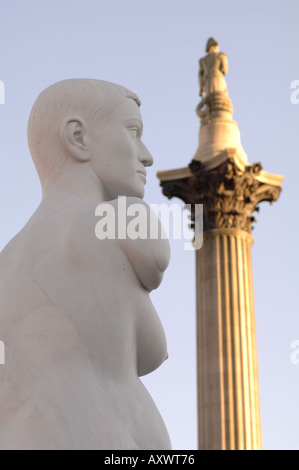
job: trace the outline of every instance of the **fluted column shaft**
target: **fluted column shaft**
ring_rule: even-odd
[[[198,402],[199,424],[199,449],[220,449],[224,450],[245,449],[261,449],[261,430],[258,373],[251,255],[252,237],[248,232],[237,229],[223,229],[205,231],[203,247],[197,251],[197,331],[198,353]]]

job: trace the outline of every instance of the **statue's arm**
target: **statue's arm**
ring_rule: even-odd
[[[223,74],[226,75],[228,71],[228,62],[227,55],[223,52],[220,53],[221,62],[220,69]]]
[[[204,92],[204,69],[202,61],[202,58],[199,62],[199,82],[200,92],[200,96],[203,96]]]

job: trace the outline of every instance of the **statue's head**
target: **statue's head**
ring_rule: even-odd
[[[144,197],[145,175],[145,167],[153,165],[153,158],[141,140],[143,124],[139,108],[141,104],[139,99],[136,95],[125,88],[105,81],[86,79],[73,79],[57,83],[44,90],[37,99],[30,114],[28,126],[28,139],[30,151],[43,188],[48,188],[56,182],[65,171],[72,171],[73,166],[88,165],[91,171],[100,181],[110,199],[114,199],[120,196],[127,196]]]
[[[209,53],[213,52],[217,52],[219,51],[219,47],[218,42],[212,37],[208,39],[206,46],[206,52]]]

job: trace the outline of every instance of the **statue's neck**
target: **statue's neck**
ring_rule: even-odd
[[[56,199],[68,200],[75,199],[79,199],[91,202],[95,202],[97,204],[109,200],[110,198],[102,183],[90,166],[89,163],[79,163],[73,162],[70,164],[66,164],[60,173],[55,179],[50,179],[43,182],[43,200]]]

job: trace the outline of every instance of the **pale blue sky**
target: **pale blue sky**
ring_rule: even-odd
[[[220,43],[220,48],[228,54],[230,68],[227,78],[229,93],[234,105],[235,117],[240,127],[243,145],[251,163],[261,161],[265,170],[286,176],[281,200],[272,207],[263,203],[254,232],[253,260],[264,449],[299,449],[299,367],[291,364],[291,342],[299,339],[297,205],[299,105],[290,104],[291,82],[299,79],[299,37],[298,26],[299,4],[297,0],[233,0],[208,2],[193,0],[0,0],[0,79],[6,84],[6,104],[0,106],[0,138],[1,160],[0,185],[0,249],[21,229],[39,203],[41,195],[39,182],[29,155],[26,134],[27,120],[32,105],[39,92],[55,81],[77,77],[99,78],[125,85],[139,95],[143,104],[141,109],[144,121],[144,140],[155,158],[155,164],[150,174],[146,197],[148,203],[166,203],[155,175],[156,171],[188,165],[197,148],[199,122],[194,111],[199,100],[197,83],[198,59],[203,56],[206,41],[212,34]],[[183,241],[172,241],[172,261],[161,288],[152,297],[165,327],[169,345],[169,360],[156,372],[144,380],[155,400],[167,424],[174,448],[196,449],[195,303],[194,253],[183,250]]]

